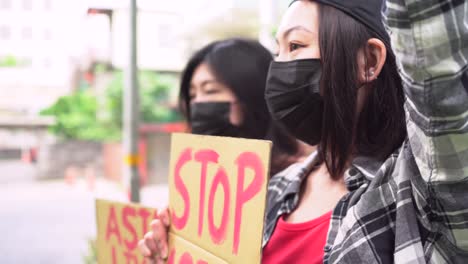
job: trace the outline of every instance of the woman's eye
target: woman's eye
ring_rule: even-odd
[[[219,92],[219,90],[215,89],[209,89],[211,90],[206,90],[205,93],[208,94],[215,94]]]
[[[289,51],[292,52],[304,46],[299,44],[294,43],[290,43],[289,46]]]

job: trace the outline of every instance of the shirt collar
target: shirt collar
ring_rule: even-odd
[[[364,182],[370,182],[375,176],[381,167],[383,162],[372,157],[360,156],[354,159],[350,168],[345,172],[344,179],[348,190],[353,191],[361,186]],[[286,185],[282,194],[278,196],[278,200],[283,200],[288,196],[298,194],[302,183],[317,163],[319,160],[317,151],[313,151],[306,159],[301,162],[294,164],[281,173],[284,174],[284,184]]]
[[[285,184],[283,191],[277,198],[278,201],[284,200],[290,195],[294,195],[298,194],[301,187],[302,182],[308,175],[318,161],[318,153],[319,152],[315,151],[309,155],[306,159],[298,163],[293,164],[285,170],[279,173],[284,174],[282,184]]]
[[[383,164],[383,161],[381,161],[375,158],[366,156],[359,156],[354,159],[352,165],[356,168],[362,173],[367,180],[372,180],[380,169]]]
[[[372,181],[377,174],[383,164],[383,162],[375,158],[367,156],[359,156],[354,159],[350,168],[345,172],[344,179],[346,185],[349,191],[353,191],[362,186],[364,183]]]

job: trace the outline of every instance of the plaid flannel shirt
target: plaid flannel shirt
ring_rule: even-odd
[[[406,104],[408,137],[400,149],[382,163],[367,157],[357,157],[345,174],[345,182],[350,192],[342,198],[333,211],[325,251],[324,263],[468,263],[468,2],[464,0],[387,0],[385,17],[391,31],[392,45],[398,57],[406,96]],[[263,247],[269,241],[279,216],[290,213],[297,206],[299,189],[303,181],[313,167],[316,160],[316,152],[302,163],[295,164],[272,178],[269,184]]]

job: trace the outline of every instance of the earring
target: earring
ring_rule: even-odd
[[[372,77],[375,73],[375,71],[374,70],[370,70],[369,73],[369,77]]]

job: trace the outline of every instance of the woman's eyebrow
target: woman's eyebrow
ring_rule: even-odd
[[[215,84],[219,82],[216,80],[207,80],[203,81],[200,85],[200,87],[203,87],[209,84]]]
[[[290,27],[290,28],[286,30],[278,36],[276,38],[276,42],[278,43],[280,38],[285,39],[293,32],[296,31],[304,31],[308,33],[313,34],[313,32],[305,27],[300,25],[295,25],[297,26]]]

